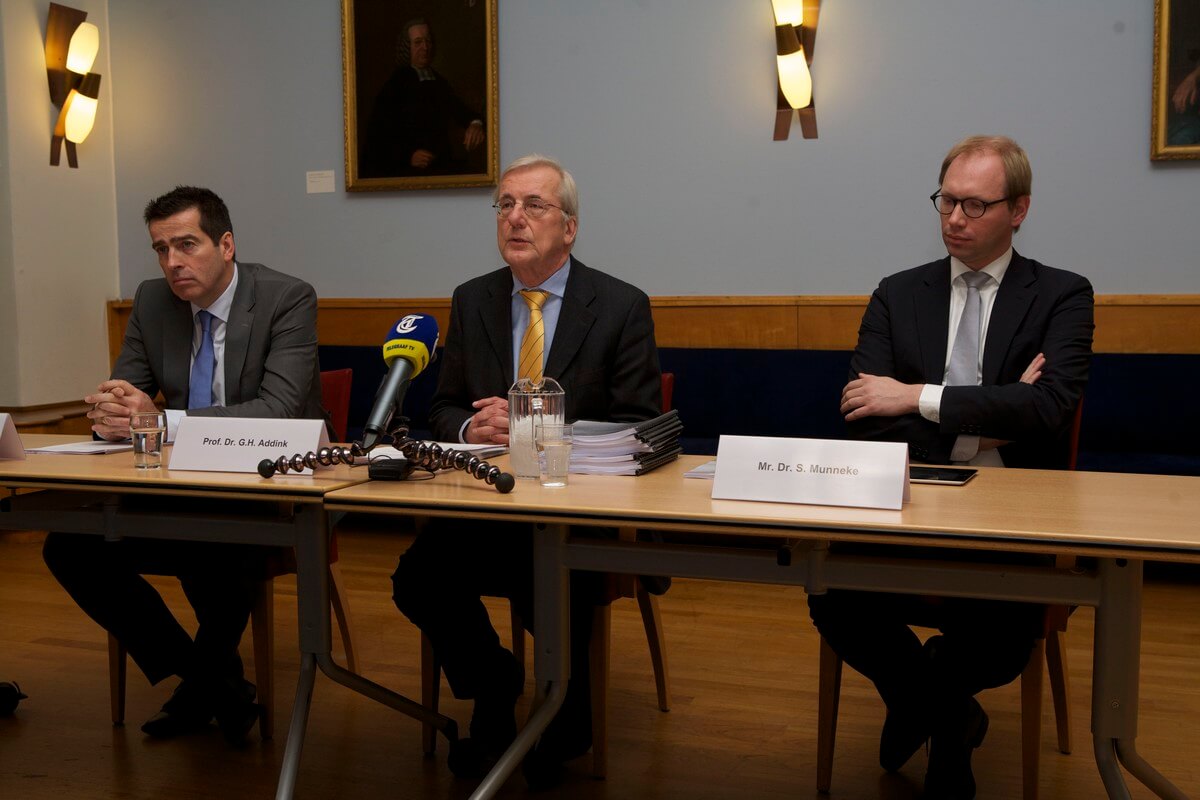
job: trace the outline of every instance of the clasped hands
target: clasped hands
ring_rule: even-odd
[[[493,396],[474,401],[472,407],[478,410],[470,419],[462,437],[465,442],[475,444],[494,444],[509,445],[509,411],[507,399]]]
[[[91,430],[105,440],[117,440],[130,438],[130,417],[132,413],[158,411],[153,401],[149,396],[125,380],[111,379],[101,383],[94,394],[86,395],[83,402],[93,404],[93,409],[87,412],[87,417],[92,420]]]

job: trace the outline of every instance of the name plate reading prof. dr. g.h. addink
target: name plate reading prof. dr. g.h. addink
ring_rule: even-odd
[[[306,453],[330,445],[324,420],[184,416],[179,422],[169,463],[170,470],[186,470],[255,473],[261,460]]]
[[[712,498],[874,508],[898,510],[909,497],[907,445],[902,443],[742,436],[720,436]]]

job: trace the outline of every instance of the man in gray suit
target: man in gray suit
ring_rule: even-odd
[[[283,418],[322,418],[316,330],[316,297],[311,285],[258,264],[237,263],[231,222],[224,201],[207,189],[181,186],[148,204],[144,216],[164,277],[139,285],[121,351],[110,378],[85,398],[96,437],[112,440],[128,439],[131,413],[159,410],[154,399],[161,391],[170,431],[183,415]],[[165,738],[203,729],[215,716],[226,739],[239,744],[258,717],[253,685],[243,680],[238,645],[250,614],[254,585],[264,574],[265,547],[134,538],[111,542],[97,536],[50,533],[44,547],[44,559],[54,575],[83,610],[122,643],[153,685],[173,674],[183,679],[162,710],[142,727],[148,735]],[[194,641],[172,615],[143,574],[177,575],[200,623]]]

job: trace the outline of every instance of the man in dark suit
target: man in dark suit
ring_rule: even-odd
[[[437,438],[449,441],[508,444],[508,390],[518,377],[544,375],[559,381],[565,392],[565,417],[636,422],[659,414],[661,382],[648,297],[635,287],[586,266],[570,256],[577,230],[577,191],[572,176],[552,159],[532,154],[516,161],[505,170],[495,194],[498,246],[507,266],[459,286],[454,293],[442,369],[429,421]],[[515,737],[514,705],[523,683],[523,667],[500,643],[479,596],[507,596],[527,623],[533,620],[531,531],[523,525],[473,525],[449,520],[426,529],[402,557],[393,579],[396,606],[428,635],[456,697],[475,700],[469,738],[451,747],[450,768],[459,776],[478,777]],[[525,765],[526,778],[535,786],[557,781],[562,761],[585,753],[591,744],[587,646],[598,578],[593,572],[572,574],[571,679],[565,704]]]
[[[1061,468],[1067,466],[1069,426],[1087,380],[1093,329],[1093,292],[1086,278],[1023,257],[1012,250],[1012,237],[1028,214],[1032,173],[1025,152],[1007,137],[970,137],[957,144],[945,158],[934,199],[949,257],[883,279],[865,311],[840,408],[856,438],[907,442],[913,461],[1016,467]],[[809,597],[810,612],[820,632],[844,660],[875,683],[889,710],[880,743],[881,766],[897,771],[931,734],[932,746],[926,779],[926,797],[963,798],[976,794],[969,758],[986,733],[987,716],[973,696],[980,690],[1009,683],[1024,669],[1042,620],[1042,606],[975,600],[834,591]],[[923,645],[907,624],[926,624],[941,630]]]
[[[129,419],[133,412],[159,410],[153,397],[162,392],[170,432],[183,415],[322,419],[315,319],[316,297],[311,285],[258,264],[237,263],[229,213],[223,201],[207,188],[179,187],[147,205],[144,216],[164,277],[140,284],[113,375],[85,399],[96,436],[114,441],[130,438]],[[161,711],[142,727],[148,735],[164,738],[205,728],[215,715],[224,735],[233,743],[241,742],[258,716],[253,685],[243,680],[238,645],[250,614],[254,584],[263,576],[265,549],[248,546],[133,538],[112,542],[96,536],[50,533],[45,541],[44,558],[54,575],[86,613],[120,640],[153,685],[173,674],[183,679]],[[177,575],[200,623],[194,640],[175,619],[143,574]]]

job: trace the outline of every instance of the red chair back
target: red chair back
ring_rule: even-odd
[[[663,372],[661,378],[662,412],[665,413],[672,409],[672,400],[675,376],[670,372]]]
[[[1068,469],[1073,470],[1077,469],[1080,434],[1082,415],[1083,399],[1082,396],[1074,412],[1070,434],[1070,439]]]
[[[345,442],[351,395],[352,369],[347,368],[320,372],[322,404],[329,414],[336,442]]]

